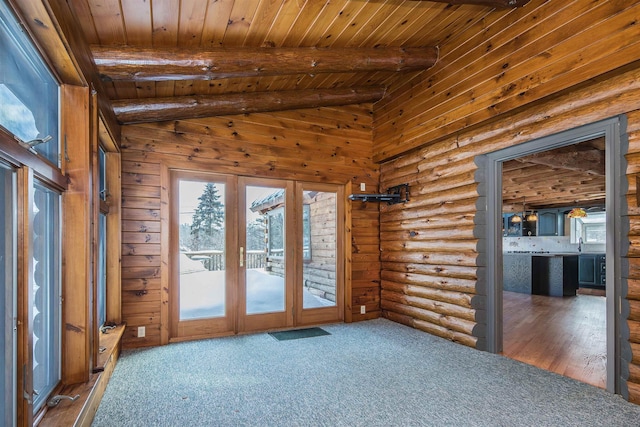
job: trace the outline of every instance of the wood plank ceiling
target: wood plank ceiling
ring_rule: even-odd
[[[512,12],[514,7],[526,6],[527,0],[452,0],[448,1],[382,0],[69,0],[94,55],[107,93],[121,122],[141,121],[140,117],[155,121],[201,116],[251,112],[255,106],[271,102],[277,105],[290,104],[292,108],[360,102],[374,102],[385,94],[385,89],[412,79],[436,61],[438,48],[448,43],[463,44],[457,35],[472,25]],[[584,171],[573,171],[554,165],[512,161],[504,165],[504,204],[507,209],[517,209],[525,196],[528,208],[564,206],[580,203],[604,203],[604,176]],[[179,63],[182,68],[173,75],[163,75],[163,66]],[[156,100],[163,99],[173,107],[171,111],[158,111]],[[222,98],[226,109],[207,109],[208,102],[214,102]],[[108,68],[115,59],[124,68]],[[334,95],[340,98],[333,104],[329,103]],[[246,64],[247,72],[243,75],[242,64]],[[322,61],[312,59],[319,53]],[[384,52],[375,59],[377,51]]]
[[[203,97],[234,95],[233,100],[225,99],[226,103],[236,102],[239,93],[251,93],[255,96],[277,96],[279,105],[296,96],[296,92],[280,95],[280,91],[314,90],[323,101],[310,102],[310,106],[316,106],[331,99],[331,90],[342,90],[343,99],[335,102],[347,102],[343,91],[353,90],[369,96],[354,98],[353,102],[374,102],[384,95],[384,89],[421,71],[411,64],[415,55],[409,50],[420,47],[428,60],[421,68],[429,68],[437,58],[438,47],[453,40],[467,27],[486,18],[490,14],[505,14],[529,0],[454,0],[447,2],[408,0],[69,0],[88,42],[92,47],[104,80],[108,97],[113,101],[117,114],[127,107],[150,111],[157,107],[152,99],[182,97],[181,106],[203,103]],[[124,77],[105,65],[118,53],[137,52],[157,52],[156,59],[176,60],[179,55],[197,57],[199,53],[215,51],[228,58],[227,66],[240,61],[242,54],[256,57],[257,64],[246,63],[258,75],[224,78],[212,77],[209,72],[216,69],[222,61],[201,65],[202,75],[161,76],[142,76],[150,63],[133,64],[134,72]],[[286,63],[266,67],[258,51],[276,52],[274,56],[282,59],[285,55],[280,49],[315,49],[306,59],[320,55],[321,60],[302,61],[301,67]],[[381,51],[392,61],[384,64],[370,52]],[[363,51],[363,63],[372,69],[357,69],[359,51]],[[156,115],[153,120],[180,118],[170,113]],[[323,70],[322,65],[331,61],[325,55],[330,51],[337,60]],[[121,122],[139,121],[139,117],[119,116]],[[218,115],[216,110],[210,108],[198,114],[205,115]],[[309,70],[305,70],[304,62],[313,63]],[[253,111],[239,108],[238,112]],[[199,66],[192,63],[192,71]],[[226,109],[219,114],[230,114]]]

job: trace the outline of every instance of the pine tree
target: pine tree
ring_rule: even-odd
[[[194,250],[207,249],[215,249],[214,246],[219,246],[224,235],[223,231],[224,217],[224,205],[220,200],[220,196],[214,183],[207,183],[202,194],[198,199],[199,203],[195,210],[191,227],[192,242]]]

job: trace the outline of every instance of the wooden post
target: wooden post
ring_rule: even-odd
[[[91,209],[92,193],[91,156],[89,122],[89,88],[65,85],[62,88],[62,138],[67,147],[63,150],[68,158],[65,165],[69,181],[68,189],[63,196],[63,304],[62,308],[63,326],[62,381],[66,384],[74,384],[88,381],[90,369],[90,343],[92,323],[90,317],[90,292],[92,284],[91,263]]]

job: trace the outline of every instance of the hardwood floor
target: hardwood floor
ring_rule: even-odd
[[[606,388],[606,300],[605,296],[579,295],[572,297],[551,297],[510,292],[504,291],[503,296],[503,355],[601,388]]]

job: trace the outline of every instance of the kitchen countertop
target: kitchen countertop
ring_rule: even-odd
[[[503,255],[515,255],[538,256],[576,256],[586,254],[600,254],[598,253],[587,253],[583,252],[577,253],[579,252],[571,253],[558,253],[538,252],[503,252]]]

